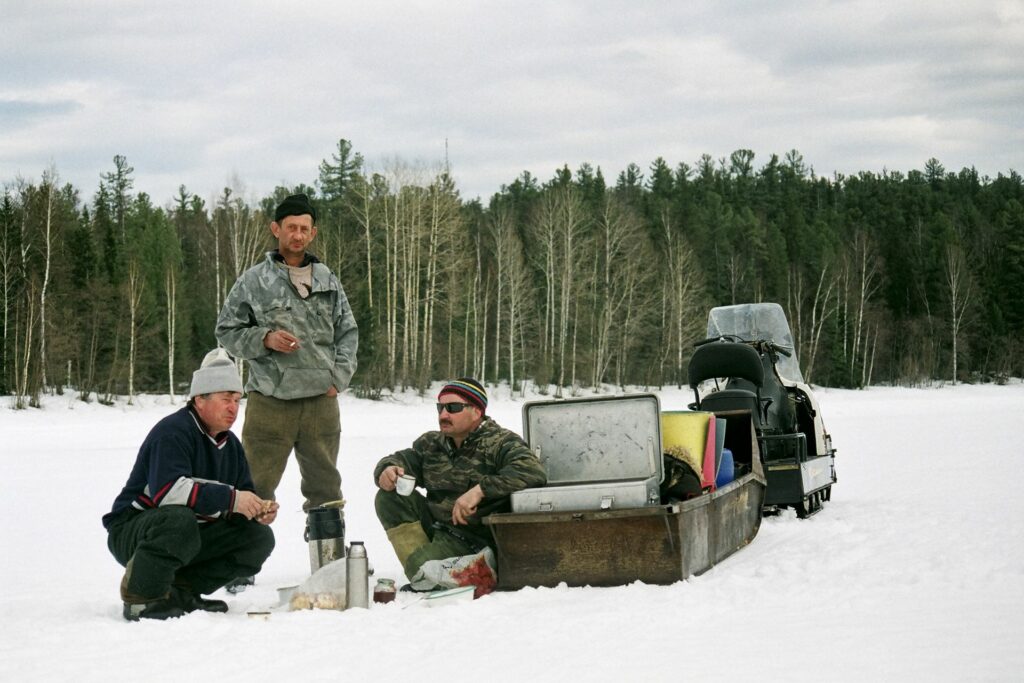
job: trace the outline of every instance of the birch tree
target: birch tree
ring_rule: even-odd
[[[619,347],[615,336],[626,334],[624,319],[645,270],[650,270],[649,263],[644,263],[646,239],[638,216],[613,193],[605,198],[596,233],[594,307],[595,328],[591,383],[596,388],[604,382],[615,353]]]
[[[570,320],[576,321],[576,295],[583,283],[578,276],[576,264],[584,252],[583,229],[585,216],[582,203],[577,192],[573,186],[567,185],[554,190],[558,259],[554,273],[558,289],[557,350],[558,381],[556,389],[556,397],[562,397],[562,389],[566,384],[567,371],[574,377],[575,365],[575,353],[567,361],[566,354],[569,337]]]
[[[11,313],[14,309],[16,295],[17,257],[18,253],[14,215],[15,207],[9,192],[5,189],[2,200],[2,212],[3,220],[0,224],[0,297],[3,307],[2,334],[2,346],[0,352],[0,392],[7,392],[10,369],[8,363],[11,349],[13,345]]]
[[[363,237],[365,249],[365,277],[368,307],[372,310],[374,309],[374,290],[373,279],[374,271],[373,262],[374,244],[373,229],[376,225],[374,214],[374,191],[376,184],[368,182],[361,176],[356,176],[351,185],[354,202],[353,210],[357,221],[363,230]]]
[[[47,294],[50,282],[51,268],[53,257],[54,210],[56,202],[55,189],[57,178],[56,169],[52,167],[43,173],[41,190],[44,194],[45,215],[43,230],[43,273],[39,296],[40,335],[40,363],[41,385],[44,389],[47,385],[47,349],[46,345],[47,335],[46,323],[47,301]]]
[[[19,345],[16,340],[14,355],[16,369],[15,396],[14,408],[19,409],[24,409],[30,406],[38,406],[38,398],[37,393],[30,384],[30,373],[32,362],[33,334],[37,316],[35,306],[36,300],[30,286],[21,308],[24,310],[24,321],[21,327],[24,335],[23,342]],[[19,363],[19,346],[21,350]]]
[[[523,324],[523,311],[528,293],[529,281],[523,254],[523,248],[517,232],[513,214],[507,206],[496,206],[489,215],[487,225],[495,268],[495,294],[494,371],[495,381],[501,378],[501,356],[506,359],[510,392],[514,392],[517,379],[517,358],[521,358],[524,352],[517,353],[517,345],[522,349]]]
[[[491,213],[487,226],[493,253],[495,268],[495,282],[496,292],[495,311],[494,356],[495,380],[500,377],[500,357],[504,348],[502,344],[502,327],[506,306],[505,292],[507,285],[510,256],[509,252],[517,246],[514,240],[514,226],[511,213],[506,207],[500,207]],[[509,328],[508,335],[512,338],[512,332]]]
[[[531,264],[542,276],[542,285],[541,322],[538,365],[542,376],[538,378],[539,383],[546,385],[551,379],[551,373],[554,366],[553,350],[555,346],[556,312],[556,294],[555,275],[557,256],[557,202],[550,191],[544,193],[531,222],[528,226],[530,248],[529,253]]]
[[[522,363],[526,359],[525,338],[525,312],[528,308],[531,298],[530,285],[521,243],[515,231],[511,231],[508,236],[509,244],[505,252],[505,261],[503,272],[506,280],[507,314],[507,330],[508,372],[510,392],[515,390],[517,379],[516,369],[517,365],[517,344],[519,349],[518,357]]]
[[[171,402],[174,403],[175,397],[174,376],[176,343],[177,283],[177,275],[176,268],[168,266],[165,272],[166,322],[167,356],[168,390]]]
[[[426,259],[422,300],[423,309],[421,343],[421,368],[417,381],[420,386],[424,386],[429,380],[434,364],[434,323],[438,300],[439,283],[442,279],[443,264],[450,261],[455,235],[460,232],[459,203],[450,177],[446,174],[439,174],[430,185],[428,190],[429,212]]]
[[[797,265],[791,269],[790,292],[791,305],[789,318],[798,322],[794,327],[799,356],[803,361],[804,379],[808,384],[813,381],[815,365],[821,345],[821,336],[829,319],[838,312],[837,293],[837,277],[829,272],[830,265],[825,261],[818,270],[817,282],[814,288],[814,296],[808,300],[803,285],[803,273]],[[809,320],[805,327],[803,310],[810,301]]]
[[[135,374],[137,351],[139,313],[144,287],[144,280],[139,261],[133,257],[129,263],[126,281],[126,296],[128,304],[129,345],[128,366],[128,404],[132,406],[135,394]]]
[[[663,250],[664,267],[663,274],[666,299],[665,310],[668,317],[666,328],[668,334],[663,347],[663,362],[671,357],[673,362],[670,376],[677,386],[682,387],[686,380],[686,370],[684,360],[690,345],[699,335],[698,326],[704,323],[700,294],[697,261],[691,250],[674,224],[668,209],[662,209],[658,225],[660,245]]]
[[[958,345],[965,316],[972,302],[974,286],[965,255],[960,247],[954,244],[949,244],[946,249],[944,262],[946,283],[948,289],[951,337],[952,345],[952,383],[956,385],[958,376]]]
[[[214,219],[221,222],[228,242],[232,280],[225,283],[227,290],[242,273],[261,259],[267,245],[268,221],[261,211],[252,209],[243,200],[238,189],[224,188],[218,208],[218,216]]]
[[[864,231],[858,231],[848,252],[846,268],[848,279],[852,279],[853,289],[845,300],[852,301],[854,309],[851,316],[844,318],[849,326],[849,318],[852,317],[851,346],[847,360],[848,380],[855,386],[863,387],[864,369],[868,362],[866,349],[868,334],[865,328],[865,320],[868,306],[879,286],[879,262],[872,244]]]

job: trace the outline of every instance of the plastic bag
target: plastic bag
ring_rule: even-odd
[[[425,562],[411,579],[413,589],[425,591],[439,588],[448,589],[471,585],[475,587],[474,599],[493,591],[497,583],[496,562],[494,551],[487,547],[475,554],[458,556]]]
[[[346,606],[346,561],[344,557],[324,565],[296,588],[291,597],[289,604],[289,610],[314,609],[323,609],[344,610]]]

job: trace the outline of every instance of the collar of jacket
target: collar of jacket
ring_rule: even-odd
[[[211,435],[206,424],[199,415],[192,403],[188,403],[186,408],[196,423],[196,426],[202,434],[220,449],[227,440],[229,430],[223,431],[215,435]]]
[[[309,252],[305,252],[304,258],[299,267],[304,267],[313,263],[320,263],[319,259],[313,254]],[[276,262],[282,263],[286,263],[284,257],[280,254],[278,250],[273,250],[270,254],[272,259]]]

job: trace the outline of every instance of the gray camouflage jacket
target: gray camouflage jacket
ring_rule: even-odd
[[[491,513],[509,511],[509,494],[522,489],[543,486],[546,482],[546,475],[539,461],[520,436],[487,418],[456,448],[452,440],[439,431],[428,432],[417,438],[412,447],[391,454],[378,462],[373,475],[375,484],[384,468],[397,464],[416,477],[418,485],[426,488],[428,506],[435,521],[450,523],[455,501],[475,484],[480,484],[484,497],[470,523],[478,533],[483,532],[481,519]]]
[[[322,395],[333,385],[339,392],[347,388],[357,365],[358,332],[356,323],[343,288],[328,267],[312,258],[312,291],[305,300],[299,296],[283,263],[275,259],[277,251],[269,251],[265,260],[244,272],[234,284],[219,315],[215,331],[218,341],[234,356],[247,360],[250,372],[245,389],[284,400]],[[301,340],[300,349],[288,354],[269,351],[262,342],[267,333],[278,329],[288,330]]]

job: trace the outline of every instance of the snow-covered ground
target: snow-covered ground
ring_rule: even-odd
[[[157,420],[174,409],[166,397],[141,397],[135,406],[86,404],[67,396],[48,398],[42,410],[12,411],[0,398],[0,681],[213,680],[217,681],[462,680],[500,681],[865,680],[1020,680],[1024,674],[1024,447],[1024,383],[1003,386],[966,386],[925,389],[820,390],[819,399],[836,447],[839,482],[823,512],[802,522],[791,512],[765,520],[752,544],[702,576],[666,587],[637,584],[615,588],[544,588],[494,594],[473,602],[426,610],[408,593],[393,604],[352,611],[274,612],[267,622],[247,618],[247,611],[276,605],[276,587],[296,583],[309,574],[297,471],[293,461],[279,490],[278,546],[253,588],[228,599],[228,615],[196,614],[166,622],[127,623],[121,618],[118,585],[122,570],[108,553],[101,519],[126,478],[141,440]],[[404,578],[374,514],[371,469],[377,460],[436,424],[432,398],[407,395],[379,403],[342,397],[342,470],[349,540],[364,540],[378,577]],[[490,412],[500,423],[519,430],[521,403],[495,388]],[[680,409],[690,400],[688,392],[661,392],[662,409]]]

